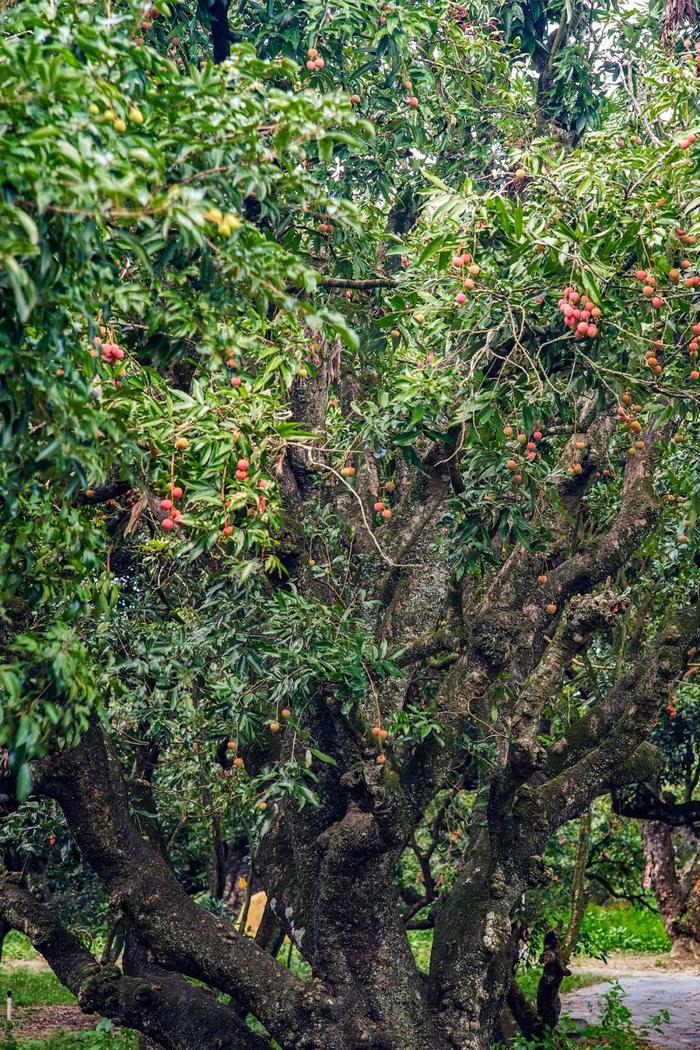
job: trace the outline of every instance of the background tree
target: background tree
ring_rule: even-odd
[[[618,814],[640,818],[646,866],[645,877],[651,885],[675,954],[697,955],[700,938],[699,918],[700,882],[698,831],[700,816],[697,799],[697,787],[700,770],[698,759],[698,715],[697,688],[692,684],[696,665],[688,670],[688,684],[674,696],[662,716],[653,737],[664,754],[665,762],[662,775],[657,781],[615,793],[614,804]]]
[[[483,13],[448,4],[307,3],[224,8],[20,5],[4,12],[0,64],[4,141],[0,362],[3,372],[3,684],[4,808],[10,821],[0,905],[3,924],[24,930],[79,1001],[167,1047],[481,1049],[491,1044],[513,978],[514,917],[524,895],[550,879],[544,853],[554,833],[612,790],[659,777],[661,752],[646,739],[680,679],[692,669],[700,627],[696,568],[698,348],[697,197],[697,48],[690,36],[661,51],[652,17],[611,21],[591,67],[589,117],[552,128],[554,87]],[[94,907],[114,922],[108,948],[99,962],[15,862],[31,807],[73,845],[103,887]],[[269,910],[256,944],[237,929],[223,905],[244,858],[241,893],[264,886]],[[538,1010],[517,1018],[529,1034],[557,1021],[561,958],[553,940]],[[433,933],[428,973],[417,966],[405,930],[419,921]],[[432,843],[455,821],[457,855],[441,879]],[[308,981],[275,959],[284,933],[310,968]],[[416,896],[399,893],[408,850],[421,871]],[[564,19],[555,68],[581,39]]]

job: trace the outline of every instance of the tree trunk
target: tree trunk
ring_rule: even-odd
[[[679,933],[673,947],[677,954],[681,951],[692,954],[694,958],[700,958],[700,879],[696,879],[691,892],[685,902],[682,914],[678,917],[677,928]]]
[[[586,871],[592,823],[592,813],[590,809],[581,817],[577,849],[572,873],[571,896],[571,913],[568,927],[562,940],[560,953],[563,964],[567,966],[575,950],[584,917],[586,905]]]
[[[653,890],[659,910],[672,946],[672,956],[698,955],[700,948],[700,880],[694,880],[688,893],[684,894],[677,871],[671,829],[668,824],[656,821],[642,821],[643,849],[652,881]]]

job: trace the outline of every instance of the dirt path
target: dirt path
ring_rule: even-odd
[[[1,966],[3,970],[10,972],[18,970],[26,970],[34,972],[45,972],[49,969],[48,965],[43,958],[39,958],[23,960],[18,960],[3,958]]]
[[[44,1006],[16,1007],[14,1014],[14,1036],[18,1041],[43,1040],[59,1032],[72,1034],[94,1028],[100,1019],[97,1015],[85,1015],[77,1005],[42,1005]]]
[[[77,1005],[66,1005],[46,1004],[44,1005],[21,1006],[15,1005],[13,1017],[13,1035],[20,1042],[46,1039],[60,1032],[74,1034],[95,1028],[100,1019],[99,1015],[83,1013]],[[38,958],[14,960],[3,958],[1,972],[8,973],[26,971],[35,973],[48,971],[49,967],[43,958]]]
[[[563,1008],[573,1019],[598,1021],[604,995],[609,989],[609,983],[617,978],[625,993],[624,1003],[630,1011],[633,1024],[638,1028],[646,1024],[652,1016],[662,1010],[668,1010],[670,1022],[662,1027],[662,1031],[651,1036],[654,1045],[669,1050],[700,1050],[700,968],[697,964],[672,959],[668,956],[633,956],[619,954],[608,957],[607,963],[590,959],[577,959],[573,967],[575,972],[600,975],[600,982],[562,996]]]

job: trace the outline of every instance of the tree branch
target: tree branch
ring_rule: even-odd
[[[679,803],[667,801],[658,796],[646,784],[638,784],[634,790],[626,791],[621,789],[612,792],[613,812],[626,817],[632,817],[643,820],[651,820],[677,827],[693,825],[700,823],[700,801],[691,801]]]
[[[212,41],[213,55],[214,62],[218,64],[226,60],[230,55],[230,50],[232,39],[228,19],[228,0],[200,0],[199,7],[200,15],[204,15],[203,20],[209,24]]]
[[[445,653],[454,654],[461,641],[455,633],[442,626],[434,631],[422,635],[406,645],[393,658],[395,663],[400,667],[406,667],[426,660],[430,657]]]
[[[606,701],[607,711],[591,713],[579,727],[572,750],[581,757],[557,776],[528,796],[526,805],[529,811],[538,810],[550,830],[580,813],[594,797],[613,786],[649,779],[658,764],[658,751],[644,741],[652,726],[662,698],[666,695],[671,684],[679,678],[687,661],[687,650],[700,633],[700,604],[682,610],[675,621],[665,627],[650,648]]]
[[[575,596],[561,621],[556,634],[540,663],[526,680],[520,692],[520,697],[515,708],[512,735],[504,776],[512,790],[516,782],[520,782],[544,762],[545,754],[537,739],[543,707],[560,685],[565,672],[575,657],[587,646],[594,631],[612,624],[622,601],[608,590],[595,595]]]
[[[195,1050],[204,1045],[214,1050],[270,1050],[270,1043],[241,1022],[230,1009],[218,1003],[211,993],[154,967],[150,967],[149,978],[124,976],[113,965],[101,965],[56,918],[48,908],[38,902],[25,888],[7,878],[0,885],[0,916],[12,927],[23,932],[47,961],[60,981],[75,994],[84,1012],[98,1012],[109,1017],[117,1023],[138,1030],[168,1050]]]
[[[560,564],[549,574],[548,593],[556,597],[565,598],[573,594],[591,590],[593,586],[610,576],[622,565],[641,539],[652,528],[657,512],[657,502],[654,490],[653,479],[659,456],[657,441],[662,432],[650,430],[644,435],[645,447],[641,453],[628,461],[625,470],[622,488],[620,511],[613,525],[603,534],[594,538],[585,548]]]
[[[325,278],[320,282],[320,287],[329,289],[336,288],[341,289],[370,290],[380,288],[389,288],[396,287],[398,282],[394,279],[389,277],[373,277],[375,278],[363,279]]]
[[[229,924],[194,904],[180,885],[161,853],[142,837],[129,815],[127,791],[119,764],[100,728],[93,723],[76,748],[53,755],[37,764],[36,790],[58,801],[85,858],[106,887],[114,907],[122,909],[151,948],[155,958],[165,969],[175,969],[234,996],[243,1008],[260,1018],[273,1035],[306,1029],[314,998],[310,988]]]
[[[119,497],[128,492],[133,486],[132,481],[119,481],[92,489],[88,489],[78,495],[75,500],[76,505],[97,505]]]

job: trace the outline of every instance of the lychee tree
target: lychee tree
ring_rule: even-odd
[[[661,749],[665,761],[660,774],[649,783],[639,784],[616,791],[613,800],[616,813],[639,820],[645,862],[640,882],[652,890],[674,954],[681,957],[697,957],[700,940],[700,894],[698,828],[700,817],[696,791],[698,777],[697,732],[698,707],[697,686],[692,685],[695,670],[691,667],[687,684],[677,692],[662,714],[651,740]]]
[[[7,812],[0,922],[25,931],[80,1002],[168,1047],[483,1050],[495,1039],[506,1000],[528,1037],[556,1023],[561,966],[555,940],[537,1010],[513,986],[518,906],[551,876],[543,855],[552,835],[606,793],[658,778],[662,757],[648,736],[693,662],[700,632],[696,557],[699,297],[697,45],[684,25],[657,43],[654,18],[597,16],[586,120],[566,120],[567,47],[582,43],[564,24],[553,61],[543,67],[494,13],[435,3],[241,3],[235,11],[218,2],[205,6],[19,5],[2,13],[0,118],[4,150],[0,351],[3,416],[3,812]],[[110,914],[111,932],[101,961],[36,893],[22,847],[45,842],[86,865],[102,886],[94,917]],[[266,916],[255,941],[241,934],[225,898],[232,878],[245,899],[254,885],[267,892]],[[431,944],[427,969],[410,950],[409,929],[423,929]],[[309,971],[290,970],[276,954],[285,935]]]

